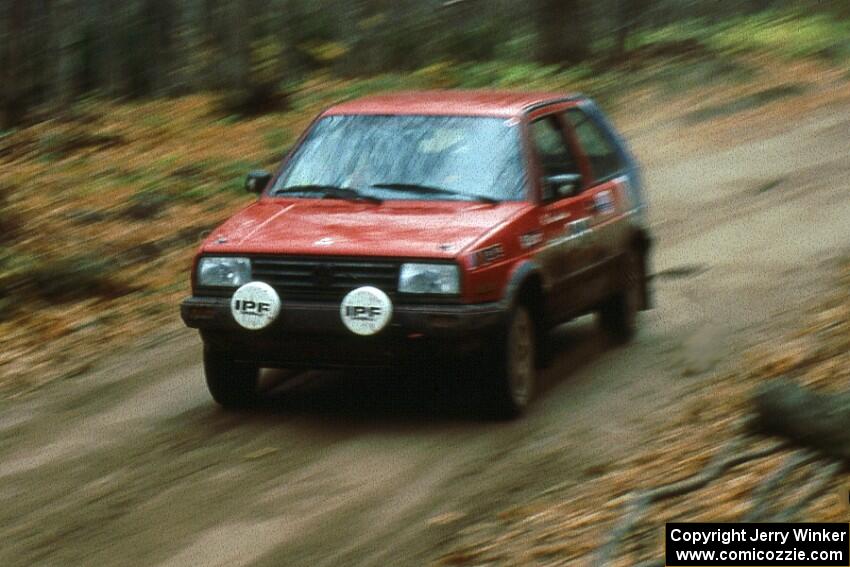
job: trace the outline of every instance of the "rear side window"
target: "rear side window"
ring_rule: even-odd
[[[616,148],[609,138],[602,130],[587,114],[577,109],[572,109],[566,112],[566,116],[574,131],[579,142],[590,162],[594,179],[597,182],[611,178],[621,173],[625,167]]]

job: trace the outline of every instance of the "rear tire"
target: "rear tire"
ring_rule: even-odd
[[[511,312],[505,328],[492,353],[494,364],[488,366],[491,370],[488,382],[489,396],[492,403],[491,416],[498,419],[510,419],[520,416],[527,408],[535,394],[537,378],[538,347],[537,328],[530,309],[526,305],[518,304]]]
[[[636,335],[638,312],[641,306],[643,290],[643,271],[640,257],[635,251],[630,251],[625,257],[622,267],[622,280],[619,291],[604,303],[599,310],[599,318],[602,328],[614,344],[620,345],[628,342]]]
[[[256,401],[259,372],[259,367],[255,365],[236,362],[227,353],[218,351],[211,347],[204,345],[204,368],[207,386],[212,398],[221,406],[228,409],[235,409],[249,407]]]

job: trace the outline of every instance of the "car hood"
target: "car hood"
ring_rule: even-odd
[[[243,209],[210,234],[203,246],[204,253],[247,253],[274,254],[417,257],[430,258],[452,258],[489,232],[530,206],[525,203],[512,202],[495,205],[464,201],[387,201],[381,204],[333,200],[295,199],[277,199],[265,198]]]

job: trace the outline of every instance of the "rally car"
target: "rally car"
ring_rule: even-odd
[[[485,382],[479,391],[499,416],[520,415],[534,396],[537,371],[544,361],[547,330],[579,315],[596,311],[607,336],[622,343],[634,334],[638,311],[651,306],[647,265],[651,241],[638,166],[624,142],[593,101],[581,95],[487,91],[421,91],[370,96],[331,107],[315,118],[274,173],[250,172],[245,187],[260,197],[212,232],[199,248],[192,271],[192,295],[180,305],[186,325],[201,330],[206,380],[211,396],[224,407],[244,406],[255,400],[259,370],[264,367],[389,367],[446,357],[478,360]]]

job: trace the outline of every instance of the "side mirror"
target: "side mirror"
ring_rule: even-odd
[[[272,179],[272,174],[263,170],[249,172],[245,182],[245,190],[250,193],[260,194],[266,187]]]
[[[545,181],[547,185],[547,192],[551,197],[560,198],[575,195],[581,184],[581,175],[572,173],[570,174],[558,174],[546,176]]]

